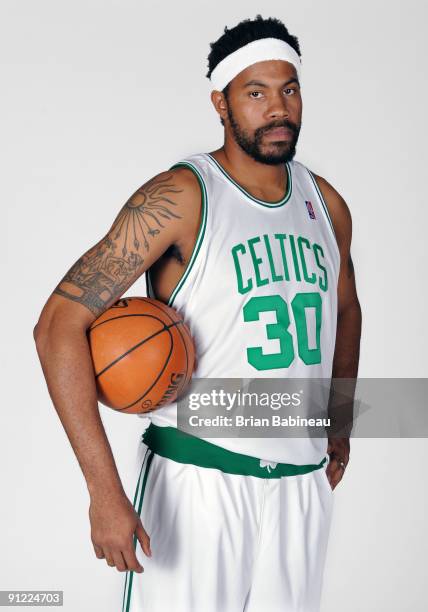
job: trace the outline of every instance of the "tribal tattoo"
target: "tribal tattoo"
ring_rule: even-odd
[[[173,199],[173,195],[182,191],[174,183],[172,174],[167,176],[163,175],[150,180],[133,194],[120,211],[107,235],[98,243],[84,254],[70,269],[53,292],[84,305],[95,315],[99,316],[113,302],[119,298],[138,276],[145,259],[145,255],[150,249],[149,237],[155,238],[165,226],[163,221],[182,217],[172,210],[177,204]]]

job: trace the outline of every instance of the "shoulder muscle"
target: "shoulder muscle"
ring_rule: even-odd
[[[43,310],[52,311],[58,308],[65,308],[74,321],[87,326],[104,311],[120,298],[129,287],[173,244],[178,241],[187,230],[200,203],[200,193],[198,181],[191,171],[185,168],[175,168],[160,173],[149,180],[136,190],[123,205],[108,231],[101,240],[81,255],[60,281],[50,297]]]

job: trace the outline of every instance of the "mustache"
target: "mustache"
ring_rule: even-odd
[[[272,129],[277,128],[286,128],[290,129],[293,133],[297,134],[300,130],[300,126],[293,123],[287,120],[286,120],[279,124],[278,123],[269,125],[258,129],[258,133],[262,134]]]

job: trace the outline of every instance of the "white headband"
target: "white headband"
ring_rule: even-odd
[[[277,59],[289,62],[295,66],[298,78],[300,82],[301,62],[299,55],[288,43],[280,39],[274,38],[262,38],[251,42],[240,48],[223,59],[215,68],[212,72],[210,79],[213,89],[220,91],[238,74],[247,67],[255,63],[262,61]]]

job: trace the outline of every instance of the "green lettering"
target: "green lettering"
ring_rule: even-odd
[[[284,243],[285,238],[286,240],[286,234],[278,233],[279,234],[274,234],[275,238],[276,238],[280,241],[280,245],[282,258],[283,267],[285,280],[289,281],[290,279],[288,267],[285,250]]]
[[[260,236],[255,236],[257,237],[251,238],[247,241],[248,243],[254,268],[256,280],[256,285],[261,286],[265,285],[269,283],[269,279],[262,279],[260,275],[259,264],[264,261],[256,255],[254,248],[254,243],[260,242]]]
[[[306,248],[310,250],[310,245],[309,241],[305,238],[300,235],[297,240],[302,268],[305,281],[312,284],[316,282],[316,274],[313,272],[309,278],[305,259],[303,251],[303,244],[305,244]]]
[[[327,291],[328,287],[328,283],[327,272],[326,268],[322,265],[319,259],[319,257],[318,250],[321,254],[323,258],[324,256],[323,250],[321,246],[315,243],[313,245],[313,249],[315,257],[318,267],[322,270],[324,274],[324,278],[318,277],[319,279],[319,286],[323,291]]]
[[[231,251],[232,253],[236,274],[237,278],[238,288],[239,293],[244,294],[251,290],[253,286],[251,277],[248,281],[247,285],[244,288],[242,274],[238,258],[238,251],[245,255],[246,251],[244,244],[239,243],[233,247]]]
[[[270,266],[270,268],[272,280],[274,282],[279,281],[284,279],[281,275],[277,275],[275,270],[273,258],[270,244],[268,234],[263,235],[264,239],[267,253]]]
[[[292,254],[295,272],[296,279],[297,281],[301,281],[301,277],[300,272],[297,255],[296,248],[293,235],[289,234],[289,238]]]

